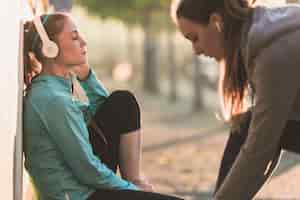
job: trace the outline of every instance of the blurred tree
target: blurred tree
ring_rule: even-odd
[[[170,29],[169,28],[168,35],[168,57],[169,69],[170,87],[170,96],[169,98],[171,102],[175,102],[176,101],[178,97],[177,90],[177,84],[178,80],[177,73],[177,67],[175,59],[175,51],[174,32]]]
[[[32,10],[33,13],[36,14],[42,14],[47,13],[47,12],[49,8],[49,4],[48,0],[29,0],[27,1],[29,6]]]
[[[175,26],[174,16],[175,12],[175,4],[171,2],[171,7],[166,9],[164,13],[169,13],[169,17],[166,18],[166,23],[165,21],[167,32],[167,55],[169,74],[169,85],[170,89],[169,98],[170,102],[174,102],[178,99],[177,88],[178,82],[177,63],[175,59],[176,52],[175,39],[175,31],[176,33]]]
[[[72,8],[72,0],[49,0],[49,2],[52,6],[53,5],[55,11],[62,12],[70,12]]]
[[[201,73],[201,68],[200,70],[201,64],[201,59],[196,56],[194,58],[194,78],[193,76],[194,84],[194,92],[193,109],[195,111],[199,111],[203,109],[203,103],[201,91],[201,86],[204,86],[201,84],[202,80],[201,77],[203,76]]]
[[[177,72],[177,65],[175,59],[175,53],[176,55],[175,49],[176,51],[175,44],[175,29],[174,31],[176,22],[177,24],[176,17],[176,10],[178,6],[179,1],[177,0],[171,0],[171,5],[169,11],[168,10],[170,17],[168,18],[169,22],[165,23],[170,25],[171,26],[167,29],[168,31],[168,57],[170,77],[170,100],[171,102],[175,102],[176,101],[178,97],[177,90],[178,79]]]
[[[300,3],[300,0],[286,0],[286,3]]]
[[[129,25],[138,25],[142,26],[145,33],[144,40],[144,89],[149,92],[154,93],[159,93],[158,79],[157,60],[156,49],[157,47],[156,42],[157,30],[163,26],[161,22],[165,21],[156,16],[162,16],[161,11],[164,11],[169,6],[170,0],[108,0],[110,1],[102,0],[76,0],[76,4],[77,3],[85,8],[92,14],[99,16],[103,18],[115,18],[120,20],[124,22]],[[167,13],[164,13],[165,17],[168,17]]]

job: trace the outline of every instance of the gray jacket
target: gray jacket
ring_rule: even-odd
[[[252,118],[249,129],[249,135],[230,171],[220,188],[215,195],[215,200],[245,200],[252,199],[266,179],[269,172],[269,167],[278,152],[281,135],[288,119],[300,121],[300,8],[295,6],[277,8],[255,7],[253,17],[243,26],[242,55],[250,81],[255,89],[255,104],[252,111]]]

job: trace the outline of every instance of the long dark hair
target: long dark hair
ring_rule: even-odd
[[[24,27],[24,47],[23,51],[24,63],[24,85],[29,86],[33,77],[37,75],[41,70],[42,65],[47,58],[43,56],[41,49],[42,47],[42,42],[40,37],[36,30],[35,26],[32,20],[30,20],[25,22]],[[64,25],[64,21],[67,17],[67,15],[60,13],[53,13],[55,14],[44,15],[40,16],[41,20],[46,31],[49,37],[49,39],[57,43],[57,36],[63,29]]]
[[[224,112],[225,118],[230,119],[234,116],[244,111],[245,106],[244,103],[244,98],[248,91],[248,79],[244,63],[239,58],[239,54],[242,26],[245,20],[252,16],[253,11],[253,7],[250,6],[257,0],[181,0],[177,6],[176,15],[177,19],[183,17],[188,19],[196,23],[207,25],[209,22],[210,15],[213,13],[219,13],[223,18],[224,27],[223,31],[224,35],[225,59],[225,64],[221,71],[219,81],[219,90],[224,108]]]

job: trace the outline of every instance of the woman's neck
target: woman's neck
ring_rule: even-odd
[[[47,64],[42,67],[42,72],[40,73],[45,74],[52,75],[61,77],[66,78],[70,78],[70,69],[68,69],[68,67],[62,65],[56,64],[50,64],[52,65]]]

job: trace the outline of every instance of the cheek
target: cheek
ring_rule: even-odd
[[[208,34],[204,42],[206,51],[207,51],[207,54],[212,57],[218,57],[221,51],[221,45],[220,45],[221,43],[219,35],[215,33],[212,33]]]
[[[72,43],[68,43],[66,44],[62,44],[61,49],[60,47],[61,55],[64,59],[66,59],[73,58],[73,60],[75,56],[76,58],[76,53],[77,55],[80,51],[80,50],[79,46],[78,48],[76,44]]]
[[[198,35],[198,40],[195,45],[195,48],[199,49],[199,50],[206,55],[208,55],[212,48],[212,42],[213,44],[212,38],[209,32],[205,31],[201,31],[201,33],[199,30]]]
[[[210,39],[208,39],[205,41],[205,45],[207,50],[211,55],[214,51],[215,53],[216,47],[217,45],[215,44],[217,44],[214,38]]]
[[[76,65],[81,64],[85,62],[85,58],[82,54],[79,48],[73,45],[65,45],[61,47],[60,50],[59,56],[57,58],[57,62],[62,63],[60,64],[71,65]]]

